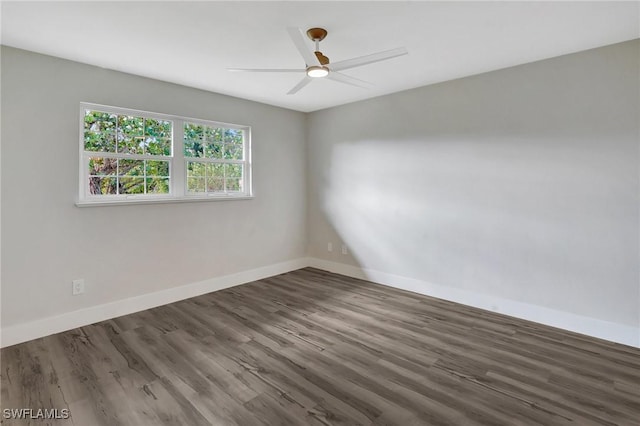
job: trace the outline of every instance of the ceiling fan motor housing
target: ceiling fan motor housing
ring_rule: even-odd
[[[319,51],[316,51],[314,52],[320,63],[320,64],[324,66],[329,64],[329,58],[324,55]]]

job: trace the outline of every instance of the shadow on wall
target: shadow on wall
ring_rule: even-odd
[[[567,300],[579,311],[590,312],[594,300],[600,300],[603,311],[627,308],[607,306],[613,286],[634,280],[628,247],[633,246],[635,236],[621,229],[620,224],[633,222],[626,195],[635,183],[623,174],[612,172],[619,168],[620,154],[595,140],[546,138],[472,139],[462,137],[436,140],[373,140],[333,144],[325,166],[324,185],[319,192],[320,204],[326,219],[350,248],[352,255],[361,267],[414,278],[428,282],[566,310]],[[625,316],[632,315],[630,304]]]

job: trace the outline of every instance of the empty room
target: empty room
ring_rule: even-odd
[[[640,2],[592,1],[379,1],[228,1],[1,1],[0,103],[0,425],[152,426],[156,425],[217,426],[640,425]]]

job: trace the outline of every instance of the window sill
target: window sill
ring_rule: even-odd
[[[88,200],[76,201],[75,206],[83,208],[88,207],[113,206],[139,204],[156,204],[179,203],[204,202],[217,201],[246,200],[250,200],[255,197],[252,195],[241,195],[237,196],[199,196],[164,198],[138,198],[103,200]]]

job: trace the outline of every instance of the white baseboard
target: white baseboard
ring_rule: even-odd
[[[606,321],[539,306],[455,288],[435,284],[411,278],[315,258],[309,258],[310,266],[324,270],[355,278],[363,279],[392,287],[438,298],[535,322],[635,347],[640,348],[640,328]]]
[[[124,315],[133,313],[238,285],[284,273],[309,266],[328,271],[450,301],[572,331],[599,338],[640,348],[640,328],[606,321],[488,295],[434,284],[411,278],[315,258],[300,258],[293,260],[227,275],[164,290],[70,312],[55,316],[2,328],[0,332],[0,347],[5,347]]]
[[[227,275],[164,290],[70,312],[55,316],[2,328],[0,336],[0,347],[5,347],[98,322],[186,299],[208,293],[295,270],[308,266],[310,262],[307,257],[293,260]]]

